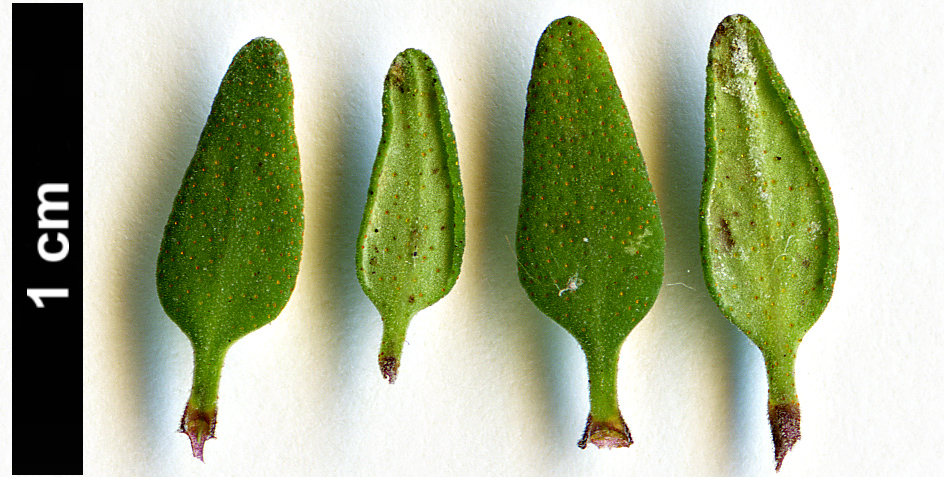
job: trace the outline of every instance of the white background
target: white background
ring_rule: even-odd
[[[766,384],[761,354],[717,309],[705,291],[698,250],[697,213],[703,166],[704,83],[708,43],[718,22],[727,14],[744,13],[757,24],[796,99],[832,186],[839,219],[841,251],[835,293],[825,313],[800,346],[796,372],[804,436],[785,460],[781,475],[928,475],[939,469],[944,412],[943,294],[944,174],[941,149],[944,9],[936,2],[531,1],[391,2],[353,0],[172,2],[115,0],[85,4],[84,349],[84,456],[87,475],[773,475],[773,449],[766,414]],[[525,93],[536,41],[550,20],[574,14],[592,26],[608,51],[657,193],[667,238],[665,284],[654,308],[624,343],[619,370],[620,407],[636,442],[630,450],[577,449],[589,407],[583,356],[573,338],[534,308],[518,284],[512,248],[519,199]],[[296,92],[295,114],[306,196],[306,229],[302,268],[295,293],[280,318],[232,346],[222,375],[217,439],[206,444],[205,464],[191,457],[188,438],[175,432],[190,391],[191,345],[159,307],[154,281],[156,255],[167,215],[225,69],[238,48],[256,36],[272,36],[287,50]],[[382,82],[392,57],[407,47],[421,48],[436,61],[447,94],[458,144],[468,213],[466,253],[461,277],[450,296],[416,316],[409,330],[399,380],[392,386],[382,379],[376,363],[381,328],[379,317],[354,278],[354,247],[380,131]],[[3,271],[9,281],[10,159],[3,162]],[[3,360],[9,360],[10,331],[3,326]],[[43,445],[56,448],[55,429]],[[4,314],[11,298],[4,283]],[[1,419],[8,428],[9,401]]]

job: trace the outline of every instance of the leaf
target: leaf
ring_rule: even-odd
[[[379,361],[383,376],[393,384],[397,375],[407,328],[414,315],[444,297],[454,285],[460,272],[465,240],[465,213],[457,150],[444,91],[432,60],[420,50],[408,49],[395,56],[384,82],[382,135],[370,184],[356,252],[357,276],[364,291],[380,312],[384,328]]]
[[[189,338],[194,349],[194,385],[179,429],[191,438],[194,455],[202,460],[204,441],[214,437],[217,411],[217,392],[223,359],[232,342],[275,319],[288,301],[296,283],[302,250],[303,222],[303,197],[298,148],[294,130],[292,82],[285,53],[275,40],[257,37],[239,50],[223,78],[193,158],[185,174],[166,225],[157,264],[157,286],[159,298],[166,313]]]
[[[838,226],[828,181],[797,107],[784,82],[757,27],[745,16],[733,15],[722,20],[711,41],[707,71],[706,122],[706,164],[701,209],[701,241],[704,271],[709,291],[723,313],[759,347],[765,359],[769,385],[769,411],[774,439],[777,471],[799,435],[799,408],[794,381],[794,363],[800,340],[821,315],[832,294],[838,258]]]
[[[573,17],[565,17],[550,23],[538,42],[528,90],[524,134],[523,184],[516,239],[520,282],[537,307],[576,338],[587,357],[591,408],[581,448],[588,440],[601,447],[623,447],[633,443],[617,406],[616,379],[619,351],[626,337],[654,304],[663,280],[664,236],[658,208],[630,119],[601,42],[585,22]]]

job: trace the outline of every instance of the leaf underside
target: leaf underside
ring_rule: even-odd
[[[709,57],[706,111],[706,168],[702,210],[702,240],[705,269],[712,295],[727,316],[760,346],[773,334],[797,341],[816,321],[832,294],[838,247],[836,217],[827,180],[797,108],[771,58],[758,29],[741,15],[723,21],[713,39]]]
[[[384,374],[392,383],[396,376],[400,351],[409,321],[416,313],[438,301],[451,290],[460,272],[465,239],[465,213],[457,150],[444,91],[432,60],[420,50],[407,49],[395,58],[385,79],[383,99],[383,132],[368,192],[356,253],[357,275],[362,288],[381,313],[385,329],[379,364]]]
[[[765,359],[769,389],[769,416],[775,444],[776,467],[779,471],[785,456],[799,438],[799,407],[793,375],[798,343],[821,315],[833,293],[838,257],[838,224],[828,181],[794,100],[774,64],[769,51],[757,27],[743,15],[731,15],[718,26],[711,43],[707,71],[706,119],[706,164],[701,209],[701,243],[704,271],[709,292],[726,317],[759,347]]]

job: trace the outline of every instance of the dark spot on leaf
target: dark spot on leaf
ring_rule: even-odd
[[[735,242],[732,236],[730,228],[729,223],[726,219],[722,218],[721,217],[720,222],[721,231],[720,229],[720,238],[725,251],[729,251],[735,246]]]

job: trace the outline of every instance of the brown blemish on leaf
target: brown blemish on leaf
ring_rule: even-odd
[[[405,81],[405,75],[403,65],[395,61],[391,66],[389,72],[388,79],[391,85],[399,89],[399,90],[402,93],[406,92],[403,85]]]
[[[726,219],[722,218],[720,220],[720,226],[721,228],[719,236],[722,242],[725,251],[727,252],[732,250],[735,244],[735,242],[732,236],[729,223]]]

